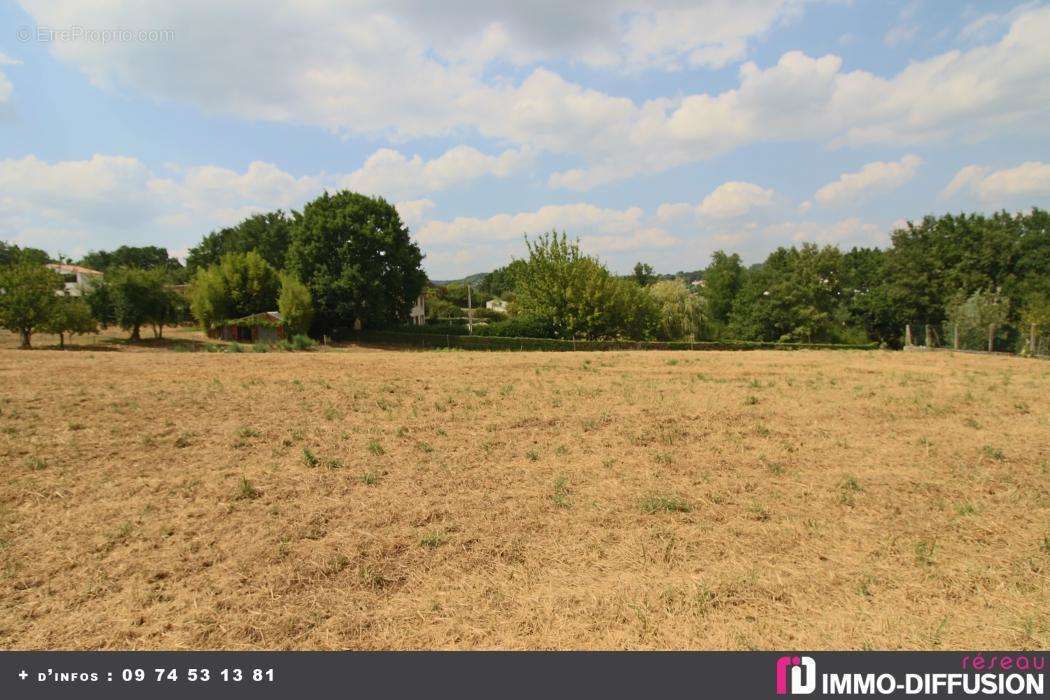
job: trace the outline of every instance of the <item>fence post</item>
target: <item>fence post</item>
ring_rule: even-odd
[[[911,324],[906,324],[905,346],[912,346],[912,339]]]
[[[928,349],[932,348],[931,335],[930,325],[925,323],[925,345]]]
[[[988,352],[994,352],[994,340],[995,324],[989,324],[988,343]]]
[[[959,350],[959,339],[958,322],[953,325],[953,346],[955,350]]]

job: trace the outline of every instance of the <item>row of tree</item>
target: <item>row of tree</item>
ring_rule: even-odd
[[[552,232],[526,243],[527,256],[483,276],[469,289],[464,282],[427,288],[429,314],[439,319],[460,316],[469,293],[474,307],[495,296],[510,301],[511,318],[489,324],[479,332],[570,338],[740,339],[774,341],[864,342],[873,340],[899,346],[905,324],[933,324],[962,319],[1003,324],[1050,323],[1050,216],[1043,210],[1015,214],[931,216],[895,231],[887,249],[804,245],[776,249],[760,264],[745,266],[738,255],[717,251],[706,269],[669,277],[640,262],[628,276],[614,276],[598,259],[584,254],[566,235]],[[151,324],[159,337],[164,326],[192,316],[205,328],[226,320],[278,308],[295,330],[309,330],[315,336],[345,327],[387,327],[404,323],[416,298],[426,286],[421,253],[392,205],[383,200],[345,191],[320,196],[299,212],[262,214],[209,234],[189,252],[185,268],[159,247],[129,248],[91,252],[79,262],[107,273],[86,299],[94,319],[103,324],[118,324],[138,339],[140,326]],[[0,269],[6,269],[0,306],[12,308],[18,282],[48,259],[45,252],[0,243]],[[51,312],[14,318],[4,310],[4,324],[27,337]]]
[[[236,226],[210,233],[188,253],[186,267],[161,248],[123,246],[113,251],[91,251],[78,264],[105,273],[85,290],[84,302],[93,319],[104,326],[119,325],[138,341],[142,325],[153,325],[155,337],[162,337],[164,326],[187,320],[190,314],[205,328],[259,312],[279,310],[292,331],[322,335],[344,327],[383,327],[404,322],[427,280],[421,266],[423,256],[393,206],[382,199],[345,191],[334,194],[325,193],[290,216],[280,211],[251,217]],[[43,250],[0,244],[0,292],[0,309],[6,326],[21,333],[25,345],[35,330],[44,330],[62,279],[42,266],[51,260]]]
[[[929,217],[895,231],[889,248],[854,248],[844,252],[836,247],[810,244],[776,249],[763,262],[746,267],[739,255],[716,251],[707,269],[672,276],[659,274],[641,261],[627,277],[614,278],[597,259],[583,255],[563,234],[550,233],[527,245],[528,257],[495,270],[477,283],[478,292],[511,300],[512,320],[480,329],[481,333],[507,334],[525,329],[554,337],[696,339],[734,339],[790,342],[879,342],[899,347],[906,324],[940,324],[946,321],[986,331],[993,324],[1005,334],[1033,323],[1050,327],[1050,215],[1035,208],[1028,213]],[[447,285],[435,301],[439,304],[452,301],[454,285]]]

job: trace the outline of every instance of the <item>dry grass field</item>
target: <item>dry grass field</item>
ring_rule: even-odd
[[[158,350],[102,350],[76,352],[0,350],[0,647],[23,649],[456,649],[1045,648],[1050,645],[1050,363],[1002,357],[887,352],[529,353],[407,352],[362,349],[256,354],[177,353]]]

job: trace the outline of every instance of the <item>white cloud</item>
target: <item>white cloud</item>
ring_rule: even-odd
[[[716,218],[729,218],[741,216],[755,208],[768,206],[773,203],[775,192],[771,189],[765,189],[751,183],[730,181],[719,186],[700,203],[698,210],[701,215]]]
[[[701,5],[608,3],[538,6],[519,3],[466,3],[449,6],[410,0],[380,5],[367,1],[350,14],[337,2],[280,3],[261,13],[248,1],[215,3],[110,2],[86,12],[78,3],[54,1],[30,3],[29,10],[40,24],[173,28],[177,41],[153,43],[54,42],[51,51],[78,66],[96,83],[246,118],[317,125],[348,134],[385,134],[396,139],[443,136],[466,128],[508,145],[575,156],[579,161],[550,176],[551,186],[581,191],[623,179],[700,161],[754,142],[806,139],[837,145],[918,143],[947,138],[979,139],[1009,130],[1045,128],[1050,102],[1050,57],[1044,37],[1050,32],[1050,7],[1029,7],[1012,19],[1008,33],[995,43],[914,61],[897,74],[884,78],[862,70],[845,71],[838,56],[811,57],[793,50],[768,67],[744,63],[736,86],[722,92],[657,97],[641,103],[570,82],[543,65],[557,61],[627,69],[715,66],[744,57],[748,41],[798,14],[800,2],[768,0],[712,0]],[[317,41],[316,27],[325,27],[326,41]],[[228,40],[234,16],[238,40]]]
[[[878,161],[864,165],[859,172],[842,174],[838,180],[827,184],[817,190],[812,198],[822,205],[836,205],[858,202],[875,194],[891,191],[898,188],[913,179],[923,161],[919,156],[906,154],[900,161],[892,162]]]
[[[774,204],[776,197],[774,190],[763,188],[753,183],[734,181],[729,181],[717,187],[697,205],[685,203],[663,203],[657,208],[656,216],[659,221],[667,223],[693,218],[698,219],[729,219],[743,216],[757,209],[767,208]]]
[[[854,245],[869,246],[886,244],[888,238],[883,228],[871,223],[867,223],[856,217],[852,217],[829,223],[808,221],[785,222],[768,226],[762,231],[765,237],[784,243],[815,242],[825,244]]]
[[[263,211],[298,208],[327,189],[331,191],[372,182],[374,190],[393,199],[401,191],[429,186],[435,189],[452,186],[462,179],[501,174],[504,169],[516,167],[518,153],[509,151],[500,156],[486,156],[473,149],[453,149],[435,160],[407,159],[393,151],[379,152],[408,169],[410,177],[421,177],[420,185],[412,189],[375,165],[375,155],[359,170],[347,175],[321,173],[297,177],[269,163],[253,161],[243,172],[217,166],[169,167],[158,173],[132,157],[96,155],[87,160],[49,163],[32,156],[19,159],[0,160],[0,229],[15,239],[74,254],[82,253],[82,241],[94,240],[93,246],[102,247],[149,242],[181,248],[195,244],[204,233]],[[430,198],[397,201],[396,206],[408,225],[419,225],[435,204]]]
[[[603,208],[591,204],[579,203],[573,204],[544,206],[535,211],[512,214],[499,214],[486,218],[458,217],[448,221],[429,221],[418,232],[418,239],[425,244],[464,244],[469,242],[521,239],[523,235],[535,236],[551,230],[566,231],[572,236],[595,235],[606,235],[617,236],[632,235],[643,227],[644,211],[637,206],[622,210]]]
[[[962,190],[967,190],[984,203],[1005,203],[1024,197],[1050,197],[1050,163],[1032,161],[1023,163],[1013,168],[997,170],[982,166],[970,165],[960,169],[949,184],[941,193],[942,198],[952,197]]]
[[[669,248],[681,243],[681,239],[658,227],[651,227],[638,230],[632,233],[621,235],[585,235],[580,238],[580,246],[586,251],[599,254],[654,250]]]
[[[471,147],[461,145],[450,149],[435,159],[425,161],[418,155],[409,158],[395,150],[387,148],[379,149],[368,158],[360,169],[342,178],[340,186],[369,194],[379,194],[388,198],[401,198],[439,191],[469,182],[485,176],[506,177],[519,171],[533,161],[530,154],[520,150],[507,150],[498,156],[487,155]]]
[[[411,200],[398,202],[394,205],[404,223],[411,228],[413,228],[422,223],[427,212],[433,209],[437,205],[433,200],[424,198],[424,199]]]

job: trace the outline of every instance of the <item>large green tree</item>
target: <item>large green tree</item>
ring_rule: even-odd
[[[280,283],[279,273],[257,252],[251,251],[246,253],[230,253],[223,256],[218,264],[197,271],[189,290],[190,308],[195,319],[206,329],[223,320],[239,318],[256,313],[276,310]]]
[[[704,292],[708,314],[712,322],[721,327],[728,323],[743,282],[745,272],[739,254],[728,255],[720,250],[713,253],[711,263],[704,272],[703,279],[705,283]]]
[[[696,339],[702,337],[705,327],[704,299],[695,293],[682,280],[664,280],[656,282],[647,288],[648,293],[652,296],[659,310],[659,336],[665,340]]]
[[[273,267],[278,270],[285,269],[286,257],[291,238],[292,218],[280,210],[273,212],[253,215],[235,226],[224,228],[208,234],[198,245],[190,249],[187,256],[187,269],[192,273],[199,269],[217,265],[226,254],[256,252]]]
[[[597,260],[580,252],[578,243],[569,240],[565,234],[551,231],[532,241],[526,240],[529,256],[518,274],[517,303],[522,317],[535,319],[553,330],[556,337],[590,339],[626,337],[631,338],[644,338],[652,335],[658,322],[657,306],[652,297],[632,281],[615,277]]]
[[[278,301],[278,309],[284,322],[293,333],[304,334],[308,332],[314,315],[313,305],[309,290],[302,282],[292,275],[287,273],[281,276],[281,283]]]
[[[19,334],[21,348],[30,348],[32,334],[46,325],[51,318],[55,308],[59,301],[58,292],[63,286],[62,277],[37,262],[21,262],[0,268],[0,326]]]
[[[48,320],[43,327],[43,331],[58,335],[60,340],[60,348],[65,348],[65,338],[67,334],[71,336],[98,332],[98,323],[85,300],[79,297],[63,296],[58,299]]]
[[[102,283],[107,287],[105,294],[112,307],[112,317],[117,325],[130,332],[130,339],[136,341],[141,339],[141,325],[152,325],[155,337],[162,338],[164,326],[176,323],[181,316],[182,298],[171,286],[169,277],[163,269],[119,268],[108,273]]]
[[[523,260],[512,260],[509,264],[494,270],[485,276],[478,285],[478,289],[492,296],[508,300],[513,300],[515,296],[515,291],[517,284],[517,277],[525,264]]]
[[[181,277],[183,267],[177,258],[171,257],[166,248],[155,246],[131,246],[123,245],[112,251],[92,251],[83,256],[78,263],[82,266],[103,272],[122,267],[149,269],[160,269],[167,270],[175,278]]]
[[[743,339],[774,341],[834,342],[841,339],[844,322],[840,315],[842,253],[833,246],[820,247],[807,243],[798,248],[780,248],[773,252],[761,267],[748,273],[732,313],[730,328],[734,335]]]
[[[40,249],[28,247],[20,247],[16,244],[10,244],[0,240],[0,267],[4,267],[20,263],[33,263],[39,265],[43,265],[51,261],[50,256],[44,251]]]
[[[312,297],[315,313],[312,329],[315,334],[327,333],[336,328],[354,326],[357,321],[364,327],[380,327],[404,322],[427,280],[421,267],[423,255],[410,237],[395,208],[382,198],[370,197],[342,190],[334,195],[327,193],[306,205],[301,215],[296,215],[286,267],[308,286]]]

